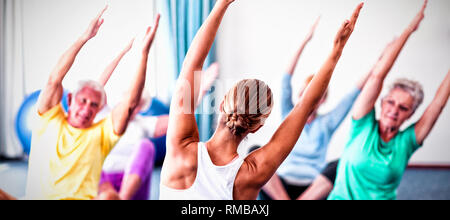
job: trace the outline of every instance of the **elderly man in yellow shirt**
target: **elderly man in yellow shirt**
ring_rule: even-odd
[[[153,42],[159,22],[159,14],[157,17],[153,28],[149,27],[142,43],[142,48],[139,66],[128,93],[124,98],[105,119],[94,124],[94,118],[106,103],[106,96],[102,85],[94,81],[86,81],[80,82],[78,88],[68,96],[69,102],[69,110],[67,116],[63,110],[60,102],[63,92],[62,82],[74,62],[77,55],[84,45],[96,35],[103,22],[102,16],[107,8],[106,6],[92,21],[88,29],[71,47],[60,59],[56,67],[51,74],[47,84],[41,93],[38,104],[37,120],[33,127],[32,140],[25,199],[94,199],[97,195],[98,187],[103,161],[125,131],[132,113],[139,103],[145,82],[148,57],[149,51]]]

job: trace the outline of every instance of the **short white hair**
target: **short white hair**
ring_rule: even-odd
[[[82,80],[77,83],[77,85],[73,91],[73,97],[76,97],[78,93],[79,93],[85,88],[89,88],[94,90],[95,91],[100,93],[101,95],[100,108],[102,108],[106,103],[106,93],[104,89],[104,86],[99,83],[99,82],[92,80]]]
[[[424,99],[424,93],[422,85],[419,82],[411,80],[405,78],[401,78],[397,80],[391,85],[389,92],[390,93],[395,89],[400,89],[406,92],[412,96],[414,100],[413,109],[415,111],[417,110],[419,106],[423,103]]]

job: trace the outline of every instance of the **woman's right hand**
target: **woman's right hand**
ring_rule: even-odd
[[[355,10],[350,20],[346,20],[339,30],[337,35],[335,39],[334,46],[336,50],[342,51],[348,40],[353,32],[354,29],[361,10],[364,4],[365,3],[360,3]]]

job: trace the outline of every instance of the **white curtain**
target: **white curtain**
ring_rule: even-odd
[[[0,155],[9,158],[13,158],[20,157],[23,153],[20,143],[15,133],[15,119],[16,115],[25,95],[25,91],[24,70],[23,66],[24,62],[23,46],[22,25],[23,20],[22,13],[22,0],[0,0],[0,124]]]

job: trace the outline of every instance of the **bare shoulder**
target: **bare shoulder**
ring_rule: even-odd
[[[259,191],[265,183],[263,179],[259,178],[257,164],[253,155],[254,154],[250,154],[244,161],[237,175],[234,183],[233,196],[235,200],[253,200],[257,198]]]

